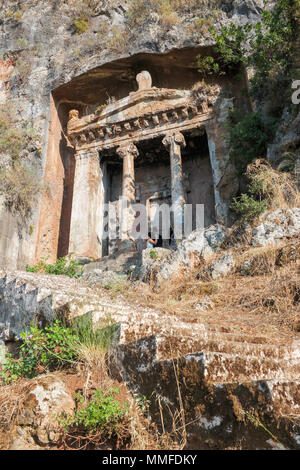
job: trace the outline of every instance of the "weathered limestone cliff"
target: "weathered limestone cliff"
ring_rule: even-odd
[[[132,6],[134,2],[102,1],[45,1],[25,0],[21,2],[2,1],[1,10],[0,50],[2,55],[0,78],[0,102],[4,109],[14,109],[16,120],[34,131],[23,151],[25,164],[33,170],[38,181],[44,179],[42,191],[38,199],[38,204],[34,203],[29,220],[21,220],[3,205],[1,211],[1,233],[0,250],[1,264],[12,268],[21,267],[41,256],[53,259],[57,254],[65,254],[68,243],[68,230],[74,169],[72,150],[65,140],[66,113],[71,107],[93,111],[95,107],[106,103],[109,97],[121,98],[135,88],[135,74],[147,68],[154,73],[154,84],[164,85],[172,80],[182,86],[188,85],[190,71],[195,65],[195,57],[200,48],[206,48],[212,44],[208,31],[208,24],[225,25],[230,21],[240,24],[257,20],[263,8],[263,0],[236,1],[193,1],[178,5],[178,13],[146,8],[142,14]]]
[[[76,391],[82,391],[85,405],[92,400],[92,390],[106,390],[120,383],[136,414],[123,422],[126,432],[106,446],[123,445],[141,448],[141,441],[134,440],[146,422],[136,425],[137,414],[143,421],[147,413],[152,427],[157,426],[157,436],[172,437],[172,446],[202,449],[300,449],[300,326],[299,305],[300,221],[299,194],[292,174],[276,171],[277,166],[293,163],[293,172],[299,171],[300,118],[299,105],[286,105],[273,141],[265,143],[265,156],[270,160],[252,160],[254,169],[266,175],[266,181],[251,180],[267,200],[252,199],[254,216],[233,224],[232,200],[241,193],[250,173],[237,174],[228,137],[229,117],[234,107],[242,116],[251,116],[254,109],[262,110],[258,128],[268,122],[268,105],[252,101],[248,94],[251,71],[239,65],[223,74],[201,75],[196,55],[214,56],[211,24],[221,31],[221,26],[253,24],[261,19],[263,11],[277,3],[260,0],[21,0],[14,1],[0,0],[0,419],[0,449],[56,449],[81,447],[82,435],[67,435],[57,418],[63,411],[71,415],[81,406]],[[44,330],[57,319],[63,320],[57,335],[62,342],[72,330],[71,353],[56,344],[41,340]],[[88,319],[92,335],[111,333],[108,345],[80,342],[80,327]],[[197,215],[191,211],[191,233],[177,235],[186,219],[185,206],[203,205],[203,225],[199,229]],[[146,230],[143,237],[133,240],[132,231],[141,210],[135,204],[146,207]],[[19,344],[30,344],[35,334],[41,337],[25,361]],[[87,426],[85,448],[103,448]],[[154,243],[147,229],[158,211],[158,229]],[[172,231],[163,240],[159,218],[171,225]],[[263,136],[250,127],[250,148]],[[79,271],[61,275],[63,262]],[[46,264],[58,261],[61,269],[45,271]],[[124,221],[118,202],[123,198],[126,203]],[[150,440],[144,448],[162,448]],[[300,64],[297,60],[293,69],[296,80]],[[256,213],[257,205],[266,202],[263,210]],[[158,209],[163,204],[167,210],[161,215]],[[299,41],[293,45],[297,59]],[[117,217],[112,221],[110,208]],[[261,184],[272,186],[269,192]]]

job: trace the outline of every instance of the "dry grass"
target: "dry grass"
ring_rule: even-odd
[[[300,258],[300,240],[289,243],[282,241],[276,244],[271,244],[259,247],[251,247],[247,249],[243,249],[243,247],[238,247],[230,251],[234,252],[234,256],[236,263],[236,273],[243,275],[254,276],[258,276],[266,274],[272,274],[281,266],[292,263],[296,263]]]
[[[108,375],[108,363],[107,352],[103,349],[96,345],[91,344],[87,345],[83,344],[79,344],[77,348],[78,360],[78,367],[84,379],[83,393],[86,401],[91,390],[95,390],[99,387],[105,393],[114,386],[114,380]]]
[[[159,291],[150,285],[138,284],[134,285],[134,292],[129,292],[141,305],[161,310],[186,322],[195,323],[201,322],[222,325],[230,325],[247,334],[268,334],[275,342],[282,343],[291,340],[295,336],[300,320],[300,269],[299,260],[284,266],[276,266],[275,261],[279,248],[267,247],[263,248],[252,248],[240,255],[240,263],[250,258],[255,260],[252,267],[252,275],[244,276],[239,273],[240,266],[238,262],[236,274],[214,281],[207,281],[199,280],[199,269],[193,269],[172,279],[172,283],[167,281],[161,285]],[[203,304],[207,306],[201,310]]]
[[[248,166],[246,174],[254,185],[258,187],[263,197],[267,199],[269,209],[287,208],[298,207],[300,206],[300,193],[297,187],[295,177],[290,173],[286,172],[282,172],[272,168],[270,164],[263,160],[256,160],[254,163]]]
[[[74,397],[80,390],[85,400],[85,405],[89,402],[95,390],[100,389],[105,393],[117,386],[120,391],[119,400],[122,406],[127,404],[128,410],[124,419],[118,427],[117,437],[109,438],[100,429],[98,433],[89,434],[73,427],[68,433],[61,428],[59,440],[51,444],[50,449],[88,450],[89,449],[100,450],[115,448],[137,450],[149,450],[158,449],[179,450],[183,448],[182,429],[182,412],[174,414],[174,423],[172,436],[165,431],[161,433],[151,419],[148,413],[147,403],[141,404],[140,399],[132,396],[123,381],[119,382],[112,378],[109,373],[107,352],[95,345],[88,345],[80,344],[78,348],[78,355],[77,374],[69,374],[66,370],[40,376],[44,378],[48,375],[56,376],[65,383],[69,393]],[[0,450],[7,450],[15,439],[18,426],[18,419],[27,407],[28,398],[35,379],[21,379],[5,386],[0,386]]]
[[[21,379],[11,385],[0,386],[0,429],[6,430],[14,424],[19,416],[23,409],[23,401],[30,388],[31,382],[25,379]]]

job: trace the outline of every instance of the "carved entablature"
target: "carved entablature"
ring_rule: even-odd
[[[67,127],[70,141],[77,151],[92,149],[103,150],[122,146],[131,142],[135,143],[144,140],[166,135],[170,132],[183,131],[203,126],[204,123],[212,118],[213,110],[213,102],[210,96],[206,99],[204,94],[199,100],[199,94],[195,93],[195,89],[190,90],[160,89],[152,86],[152,81],[149,72],[141,72],[137,77],[139,88],[137,92],[132,92],[127,97],[101,108],[100,114],[92,114],[79,119],[75,109],[70,112],[70,120]]]

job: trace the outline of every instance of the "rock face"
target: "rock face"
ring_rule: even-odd
[[[300,231],[300,208],[295,208],[291,209],[285,210],[280,209],[265,216],[262,223],[253,230],[253,235],[251,241],[252,245],[263,246],[274,243],[285,238],[293,237],[299,235]]]
[[[74,401],[67,389],[65,383],[56,376],[49,374],[50,375],[40,377],[34,380],[22,401],[22,410],[17,419],[17,425],[14,434],[11,438],[10,450],[15,450],[40,449],[56,442],[60,435],[60,426],[57,417],[63,413],[71,413],[74,408]]]
[[[196,29],[195,21],[199,16],[211,18],[209,8],[195,2],[194,10],[183,5],[177,15],[173,14],[169,17],[150,8],[150,2],[141,2],[143,8],[133,12],[131,1],[64,0],[60,2],[23,0],[22,5],[18,2],[6,2],[2,0],[0,41],[3,58],[0,63],[0,104],[7,108],[15,107],[21,122],[26,122],[37,133],[39,144],[26,150],[40,179],[43,173],[47,192],[40,200],[40,206],[32,208],[32,217],[29,221],[19,220],[2,206],[0,228],[1,233],[0,250],[0,263],[13,269],[34,261],[35,257],[55,257],[57,253],[64,254],[69,241],[67,236],[72,200],[74,165],[72,150],[66,139],[65,128],[70,108],[78,105],[79,113],[94,113],[99,105],[105,105],[108,98],[125,96],[133,89],[135,70],[141,71],[139,63],[141,53],[148,61],[162,72],[164,63],[170,59],[166,55],[170,50],[184,48],[184,60],[189,69],[199,48],[212,44],[206,27]],[[219,27],[232,21],[238,24],[256,21],[264,8],[261,0],[249,0],[242,2],[224,0],[214,12],[214,21]],[[221,174],[215,174],[221,186],[226,183]],[[181,60],[175,50],[175,62],[177,67]],[[65,210],[60,220],[59,209],[63,203]],[[166,78],[167,82],[176,77],[176,73]],[[107,65],[107,71],[100,68],[115,61],[113,66]],[[56,155],[56,148],[60,147],[61,153]],[[56,240],[61,236],[58,248]],[[140,12],[146,10],[145,18]],[[43,231],[39,225],[38,220],[42,223]],[[41,247],[36,251],[37,243]]]
[[[235,230],[231,230],[223,226],[215,225],[202,230],[192,232],[188,238],[178,245],[177,249],[169,254],[169,250],[144,250],[141,267],[137,267],[133,274],[133,279],[137,278],[144,282],[155,281],[157,285],[177,274],[183,273],[185,269],[196,267],[206,262],[205,272],[209,278],[214,279],[225,276],[233,272],[236,266],[235,254],[229,250],[220,254],[211,262],[207,261],[213,254],[217,254],[218,250],[223,243],[234,246],[236,242],[242,245],[262,246],[273,245],[287,239],[300,236],[300,208],[280,209],[270,213],[265,213],[261,218],[260,224],[254,228],[248,227],[244,228],[245,233],[237,235]],[[241,268],[244,273],[251,272],[253,260],[246,260]],[[294,254],[290,253],[287,257],[291,263]]]
[[[225,276],[228,274],[232,272],[235,266],[235,261],[233,256],[231,252],[230,252],[223,254],[220,258],[209,266],[209,272],[211,276],[212,279],[219,279],[217,278]]]
[[[143,263],[138,276],[140,280],[145,281],[155,279],[157,284],[172,277],[176,273],[177,275],[181,271],[198,265],[210,256],[215,253],[226,237],[228,230],[226,227],[216,224],[200,231],[193,231],[188,238],[178,245],[176,250],[169,254],[166,250],[162,251],[163,256],[160,255],[161,252],[156,249],[153,250],[153,257],[149,258],[149,249],[143,257]],[[215,268],[215,272],[225,269],[224,262],[220,266]]]

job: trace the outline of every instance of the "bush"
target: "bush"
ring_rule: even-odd
[[[154,260],[156,260],[158,257],[158,255],[156,251],[155,250],[151,250],[150,253],[150,258]]]
[[[265,158],[267,151],[267,146],[274,134],[277,120],[272,119],[264,122],[261,117],[260,113],[255,112],[244,115],[235,110],[230,113],[228,123],[229,138],[231,149],[230,155],[237,171],[240,176],[246,169],[248,164],[258,158]]]
[[[70,368],[79,362],[84,362],[91,354],[103,358],[111,345],[115,337],[119,326],[111,321],[106,322],[106,326],[93,325],[92,319],[89,313],[81,317],[77,317],[71,321],[68,327],[61,321],[57,320],[51,325],[44,328],[33,326],[26,332],[21,333],[21,342],[18,359],[14,359],[11,354],[6,353],[6,361],[2,368],[0,376],[6,384],[21,377],[31,378],[40,373],[65,368]]]
[[[110,388],[107,392],[103,392],[101,389],[97,389],[93,394],[88,404],[85,404],[85,400],[82,394],[77,394],[77,408],[72,415],[67,416],[63,415],[60,418],[60,423],[65,429],[70,437],[78,435],[87,437],[90,444],[107,440],[112,438],[117,440],[124,439],[125,436],[129,437],[128,425],[125,421],[129,408],[128,402],[121,403],[119,396],[120,390],[117,388]]]
[[[45,260],[40,260],[37,264],[32,266],[26,264],[26,272],[44,273],[54,275],[64,275],[73,278],[79,278],[83,274],[83,270],[79,262],[75,260],[73,260],[68,257],[61,257],[63,258],[58,258],[54,264],[47,264]]]
[[[300,203],[300,194],[296,183],[296,179],[291,174],[274,169],[267,161],[261,160],[256,160],[255,162],[248,166],[246,173],[249,183],[248,192],[259,200],[266,199],[269,208],[276,209],[279,207],[283,208],[298,207]]]
[[[236,70],[242,65],[254,67],[254,75],[250,82],[251,93],[258,100],[266,99],[266,93],[271,96],[274,90],[285,90],[289,86],[293,52],[293,42],[297,35],[296,7],[299,0],[279,0],[273,9],[262,12],[262,21],[252,25],[236,26],[232,23],[227,27],[223,27],[219,33],[212,25],[210,31],[215,41],[214,56],[206,57],[199,55],[198,60],[199,71],[204,74],[209,73],[217,73],[224,74],[229,71]]]
[[[204,57],[200,54],[197,56],[198,64],[198,71],[204,75],[216,73],[222,75],[223,75],[233,70],[238,70],[241,64],[247,64],[247,57],[242,53],[243,43],[247,40],[249,31],[251,27],[247,25],[243,27],[232,24],[227,27],[222,27],[220,34],[212,25],[209,29],[216,43],[214,50],[216,54],[216,58],[212,56]]]
[[[47,327],[43,330],[33,325],[29,331],[21,334],[21,342],[19,359],[14,359],[10,354],[6,354],[6,361],[1,370],[1,376],[4,382],[8,383],[21,377],[32,378],[39,372],[52,371],[58,369],[69,367],[73,364],[76,357],[75,346],[79,339],[71,328],[64,327],[58,320],[52,325]]]
[[[26,219],[30,217],[31,213],[41,189],[41,185],[38,179],[35,171],[31,170],[21,163],[16,163],[11,166],[0,169],[0,193],[4,198],[4,206],[15,215],[21,216],[21,218]]]
[[[234,199],[231,207],[239,216],[242,220],[251,221],[263,213],[267,209],[276,209],[279,207],[283,208],[298,207],[300,203],[300,192],[298,191],[295,179],[288,173],[283,173],[272,168],[268,162],[263,160],[257,160],[248,166],[245,175],[248,180],[247,194],[243,194],[238,198]]]
[[[82,14],[81,14],[79,18],[75,19],[73,25],[74,25],[76,34],[83,34],[88,28],[89,23],[88,22],[88,18],[86,15]]]
[[[240,219],[244,221],[250,222],[263,213],[267,209],[268,205],[266,200],[258,201],[252,196],[247,194],[243,194],[238,198],[234,198],[233,202],[230,207],[233,211],[237,213]]]
[[[84,315],[76,318],[72,320],[71,327],[73,332],[79,339],[80,344],[90,347],[90,346],[98,348],[102,351],[107,351],[113,342],[118,330],[118,325],[114,323],[109,319],[107,319],[104,326],[97,328],[97,325],[93,325],[91,315],[88,313]]]

